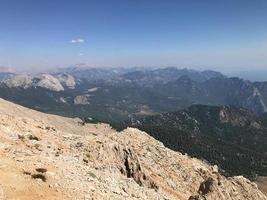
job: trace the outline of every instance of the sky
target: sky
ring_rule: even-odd
[[[112,67],[129,67],[133,66],[156,67],[173,66],[197,69],[212,69],[222,71],[231,71],[261,69],[267,69],[267,0],[262,0],[0,0],[0,66],[12,67],[20,70],[27,69],[33,70],[60,67],[66,67],[84,62],[87,66]]]

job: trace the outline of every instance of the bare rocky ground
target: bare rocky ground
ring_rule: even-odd
[[[267,177],[265,176],[261,176],[257,177],[257,178],[255,182],[257,183],[257,184],[260,190],[266,195],[267,195]]]
[[[130,128],[118,133],[105,124],[82,124],[79,119],[73,119],[37,112],[0,99],[0,194],[0,199],[9,199],[32,200],[41,199],[54,200],[58,199],[105,200],[145,199],[150,200],[227,200],[267,200],[263,193],[258,190],[257,185],[242,177],[234,177],[226,178],[218,173],[216,166],[211,166],[201,161],[168,149],[147,134],[136,129]]]

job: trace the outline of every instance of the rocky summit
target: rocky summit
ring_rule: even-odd
[[[71,75],[63,74],[58,74],[54,75],[48,74],[40,74],[33,76],[34,75],[24,74],[14,74],[9,76],[8,76],[2,80],[0,82],[1,87],[5,86],[8,88],[23,88],[24,90],[34,88],[36,87],[43,88],[49,91],[56,91],[54,92],[64,91],[64,88],[74,89],[76,84],[75,79]]]
[[[23,200],[50,199],[84,199],[93,200],[117,199],[178,200],[238,200],[242,199],[253,200],[267,200],[266,196],[258,190],[257,185],[241,176],[226,178],[218,172],[217,166],[212,166],[202,161],[168,149],[164,145],[138,129],[128,128],[119,133],[106,124],[95,124],[85,123],[79,119],[66,118],[42,113],[19,106],[1,99],[0,104],[0,153],[1,157],[0,166],[0,199],[19,199]]]

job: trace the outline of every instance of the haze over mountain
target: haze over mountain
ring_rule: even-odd
[[[267,70],[266,68],[262,68],[264,69],[252,69],[251,71],[251,69],[236,71],[230,72],[229,75],[231,74],[233,76],[237,76],[247,80],[254,81],[267,81],[267,76],[266,78]]]

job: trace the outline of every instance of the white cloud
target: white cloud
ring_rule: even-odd
[[[76,38],[78,39],[73,39],[69,42],[72,43],[84,43],[85,41],[85,39],[81,38]]]

